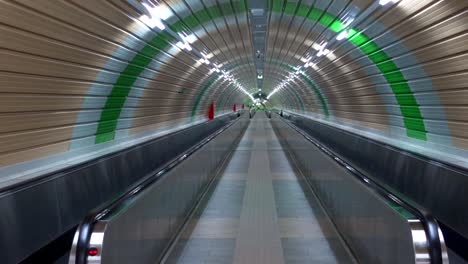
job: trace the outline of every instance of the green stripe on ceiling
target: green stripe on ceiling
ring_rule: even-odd
[[[416,139],[427,140],[426,132],[423,118],[415,97],[403,75],[391,58],[383,51],[369,37],[351,28],[348,39],[373,61],[391,87],[400,106],[408,136]],[[101,114],[96,133],[96,143],[101,143],[114,139],[118,121],[125,101],[130,91],[138,77],[160,51],[168,47],[170,42],[175,40],[168,33],[162,32],[153,38],[129,63],[126,69],[122,72],[114,85]],[[193,29],[202,24],[221,16],[220,9],[228,14],[246,12],[246,6],[245,1],[229,3],[224,3],[209,7],[184,18],[168,26],[176,32]],[[291,15],[301,16],[317,22],[337,33],[344,28],[344,24],[339,21],[332,15],[321,10],[303,4],[289,3],[280,4],[282,1],[274,0],[270,11],[277,12],[284,11]],[[311,9],[307,14],[302,9]],[[193,108],[196,112],[196,103]]]
[[[301,96],[297,94],[296,90],[294,90],[292,91],[294,96],[298,102],[300,107],[303,113],[305,111],[304,104],[304,103]],[[233,70],[238,67],[244,67],[247,65],[234,64],[234,66],[229,68],[229,70]],[[278,64],[276,60],[272,63],[270,64],[275,65],[276,65],[284,67],[287,67],[280,63],[279,62]],[[326,105],[325,107],[327,107]]]
[[[205,83],[202,85],[203,89],[201,91],[197,96],[192,111],[192,121],[197,112],[197,109],[205,93],[210,89],[214,82],[209,83]],[[325,113],[328,118],[329,112],[324,98],[321,93],[311,80],[305,75],[302,77],[308,80],[307,82],[318,96],[323,108]],[[246,64],[232,63],[227,69],[228,71],[232,71],[238,68],[242,67],[246,67]],[[303,113],[305,111],[304,104],[301,97],[294,90],[293,93],[299,103]],[[284,64],[282,64],[275,61],[273,64],[281,66],[285,68],[288,67]],[[225,97],[223,93],[220,98],[219,103],[221,105],[222,98]],[[289,65],[288,69],[294,69],[294,66]]]
[[[313,81],[313,80],[309,78],[306,74],[302,73],[301,73],[300,77],[311,87],[316,96],[319,100],[322,106],[322,109],[326,117],[328,118],[330,114],[328,106],[324,97],[320,90],[317,87]],[[282,64],[284,63],[278,62],[274,62],[288,68],[291,71],[296,71],[296,68],[293,66],[288,64],[284,65]]]
[[[369,37],[355,29],[350,29],[347,39],[361,50],[377,67],[390,86],[400,107],[406,129],[407,135],[409,137],[421,140],[427,140],[427,132],[425,127],[424,120],[414,95],[407,81],[400,70],[393,61],[391,57],[387,54]],[[279,0],[271,7],[273,12],[284,12],[290,15],[294,15],[304,17],[312,21],[318,22],[322,25],[337,33],[345,29],[345,25],[336,17],[331,14],[304,4],[299,4],[299,9],[296,8],[297,3],[287,2],[282,5]],[[306,9],[311,11],[307,16],[302,12],[292,12],[293,9],[297,10]]]
[[[130,92],[130,91],[138,77],[145,69],[156,55],[160,53],[160,50],[166,47],[170,41],[174,41],[174,38],[166,32],[162,32],[153,38],[132,60],[120,75],[115,83],[109,96],[108,97],[101,114],[97,129],[95,142],[100,143],[115,139],[114,138],[119,116],[120,115],[126,99]]]
[[[330,113],[328,105],[325,98],[320,89],[316,86],[314,82],[310,77],[303,73],[300,76],[309,86],[311,88],[315,95],[318,99],[322,107],[322,110],[326,117],[329,117]],[[291,65],[275,59],[273,59],[269,61],[271,65],[276,65],[286,69],[290,71],[294,71],[294,73],[297,69],[293,66]],[[303,112],[305,111],[304,106],[301,99],[301,107]],[[301,97],[300,96],[295,93],[296,98],[297,97]]]
[[[97,144],[109,141],[114,139],[119,118],[123,107],[132,87],[139,76],[155,57],[164,49],[168,47],[170,42],[175,40],[168,32],[162,32],[157,35],[131,60],[126,68],[120,74],[116,82],[113,86],[111,93],[107,98],[106,102],[101,114],[96,133],[95,143]],[[217,14],[219,18],[222,15],[217,11],[219,6],[222,10],[227,9],[227,7],[232,10],[230,3],[224,3],[197,12],[193,15],[190,15],[169,26],[174,32],[182,32],[186,28],[193,28],[218,17],[209,16],[208,13]],[[237,13],[245,12],[246,8],[244,2],[236,2],[232,4]]]

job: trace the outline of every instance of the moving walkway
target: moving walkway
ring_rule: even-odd
[[[260,112],[255,115],[243,115],[175,159],[165,167],[117,199],[88,215],[82,222],[76,232],[69,263],[316,263],[448,263],[447,250],[438,223],[430,214],[406,201],[354,168],[289,121],[275,114],[270,117]]]

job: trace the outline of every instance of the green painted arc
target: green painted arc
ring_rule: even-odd
[[[97,144],[109,141],[114,139],[119,118],[126,100],[136,80],[153,59],[163,50],[169,46],[169,43],[176,40],[168,32],[161,32],[154,37],[148,44],[143,47],[120,74],[117,80],[114,84],[101,113],[96,133],[95,143]],[[238,2],[224,3],[206,8],[175,22],[169,26],[174,32],[181,32],[186,29],[191,29],[216,18],[237,13],[241,13],[246,11],[246,6],[244,1]],[[222,9],[223,15],[218,11]]]
[[[407,81],[400,70],[389,56],[374,42],[369,37],[355,29],[350,29],[348,40],[355,45],[374,62],[390,85],[400,106],[408,136],[416,139],[427,140],[424,120],[414,95]],[[114,139],[118,120],[126,99],[138,77],[154,58],[175,39],[166,32],[162,32],[153,38],[128,64],[115,83],[102,111],[96,133],[96,143],[101,143]],[[183,18],[169,26],[174,32],[179,32],[197,27],[201,24],[222,16],[246,12],[246,5],[244,1],[219,4],[199,11],[194,14]],[[288,14],[306,17],[308,20],[316,21],[335,32],[339,32],[344,29],[344,24],[339,21],[332,15],[324,11],[302,4],[297,8],[296,3],[275,0],[270,8],[274,12],[284,12]],[[221,7],[223,14],[219,12]],[[305,13],[304,10],[311,10]]]
[[[325,99],[325,98],[320,90],[315,84],[312,79],[305,74],[306,73],[301,73],[300,76],[309,86],[312,89],[316,96],[319,100],[322,106],[322,109],[324,113],[327,118],[330,116],[330,113],[328,105]],[[279,64],[291,71],[296,71],[296,69],[294,66],[273,60],[272,60],[274,63]]]
[[[214,82],[209,82],[209,80],[201,86],[203,87],[201,90],[197,95],[194,105],[193,105],[191,118],[193,120],[197,112],[198,107],[201,102],[202,99],[206,92],[211,89],[211,88],[214,84]],[[297,100],[299,105],[303,112],[305,111],[304,106],[302,99],[296,92],[293,93]],[[229,99],[229,97],[226,98],[225,93],[222,93],[220,98],[219,99],[219,105],[221,105],[226,106],[224,105],[228,102],[225,101]],[[234,63],[229,67],[225,69],[229,70],[234,70],[240,67],[245,67],[245,65],[237,63]],[[232,93],[231,91],[230,96]]]
[[[156,36],[137,54],[120,74],[111,91],[102,110],[96,133],[95,143],[102,143],[114,139],[117,125],[120,115],[126,99],[130,92],[130,91],[138,77],[145,69],[153,59],[156,56],[167,46],[169,42],[174,41],[174,38],[166,32],[162,32]]]
[[[427,140],[427,133],[423,117],[416,99],[408,83],[403,74],[388,54],[384,51],[369,37],[362,33],[357,29],[350,29],[347,39],[361,50],[378,68],[390,86],[400,107],[406,129],[407,135],[409,137],[421,140]],[[283,12],[287,14],[303,17],[315,22],[319,22],[323,26],[337,33],[345,29],[345,24],[341,22],[338,18],[331,14],[319,9],[307,5],[302,3],[295,3],[282,0],[275,0],[271,6],[271,11],[276,12]]]
[[[303,101],[301,96],[296,93],[298,92],[294,91],[292,93],[297,101],[298,105],[302,111],[303,112],[305,111],[304,106],[304,101]],[[229,67],[225,68],[230,71],[231,71],[235,70],[239,68],[246,67],[246,65],[245,64],[237,63],[232,63]],[[280,65],[279,63],[274,65],[279,65],[284,67],[286,66]]]
[[[299,96],[294,90],[294,95],[299,104],[302,111],[303,112],[305,111],[304,104],[303,100],[302,100],[301,96]],[[238,63],[232,63],[230,67],[227,69],[232,71],[237,69],[238,68],[242,67],[246,67],[246,65]],[[286,66],[279,63],[274,63],[274,65],[276,65],[286,67]],[[322,107],[327,107],[326,105]]]

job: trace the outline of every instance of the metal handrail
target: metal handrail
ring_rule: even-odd
[[[341,158],[336,153],[320,143],[315,139],[311,138],[308,134],[284,118],[280,119],[300,134],[307,140],[313,144],[324,153],[331,158],[341,166],[343,167],[365,185],[373,190],[385,199],[393,201],[417,217],[418,217],[423,225],[428,242],[428,247],[431,264],[447,264],[448,262],[444,256],[447,256],[447,249],[446,249],[442,233],[436,219],[426,210],[418,207],[405,200],[400,198],[390,190],[381,184],[369,177],[365,176],[365,174],[355,168]]]
[[[120,196],[114,200],[109,202],[103,206],[91,212],[85,217],[76,230],[71,252],[70,257],[75,259],[74,264],[86,264],[88,255],[88,247],[93,229],[95,223],[107,215],[111,213],[122,204],[131,199],[147,188],[158,182],[166,174],[173,169],[179,164],[192,155],[199,149],[208,143],[235,123],[240,118],[237,118],[210,135],[200,142],[175,158],[166,164],[162,169],[143,180],[143,181],[133,188]]]

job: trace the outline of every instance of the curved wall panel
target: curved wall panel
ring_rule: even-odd
[[[468,17],[466,13],[468,5],[467,1],[400,1],[395,4],[379,5],[379,1],[271,1],[271,13],[269,33],[268,57],[283,64],[294,65],[301,75],[306,74],[323,95],[330,110],[329,117],[317,108],[317,96],[311,88],[294,82],[288,82],[271,99],[282,108],[345,129],[359,131],[367,136],[458,165],[467,166],[467,130],[465,117],[468,101],[468,92],[466,88],[467,56],[466,38]],[[304,112],[290,107],[291,103],[285,92],[300,89],[309,91],[312,96],[304,97],[307,108]],[[321,46],[330,53],[318,57]],[[278,48],[285,43],[289,43],[290,49]],[[290,71],[284,73],[284,79],[292,75]],[[278,81],[271,84],[278,88]],[[338,37],[343,32],[347,32],[344,36]],[[278,75],[272,71],[271,75]]]
[[[363,0],[264,0],[101,0],[8,0],[0,2],[0,73],[0,182],[6,184],[72,164],[78,160],[91,159],[153,137],[206,120],[209,107],[213,102],[217,115],[232,112],[235,105],[248,104],[259,88],[269,97],[268,106],[286,110],[376,139],[435,158],[467,167],[468,129],[468,57],[467,53],[468,1],[399,0],[395,1]],[[252,32],[256,12],[265,13],[266,23],[263,37]],[[257,80],[259,60],[264,63],[262,86]],[[259,39],[265,43],[265,54],[255,46]],[[260,3],[264,3],[265,9],[251,11]]]
[[[130,1],[1,1],[0,6],[0,55],[2,63],[0,67],[0,145],[0,183],[7,184],[14,182],[21,176],[33,176],[81,160],[95,157],[118,149],[124,143],[128,146],[149,138],[206,120],[209,103],[215,102],[217,115],[232,112],[233,104],[242,105],[245,96],[233,85],[200,61],[193,53],[178,46],[177,33],[203,35],[193,44],[193,48],[206,54],[212,54],[227,43],[227,24],[222,15],[216,20],[207,19],[196,24],[190,24],[200,13],[193,12],[180,1],[169,1],[160,4],[167,14],[166,26],[173,29],[172,35],[166,30],[151,27],[142,22],[141,4]],[[235,23],[230,23],[230,30],[241,34],[241,27],[246,27],[246,13],[231,11]],[[233,56],[230,50],[219,50],[212,61],[224,61]],[[211,12],[219,12],[228,6],[217,6],[214,2],[203,8],[211,8]],[[216,27],[218,31],[206,34],[208,27]],[[237,20],[245,22],[237,24]]]

